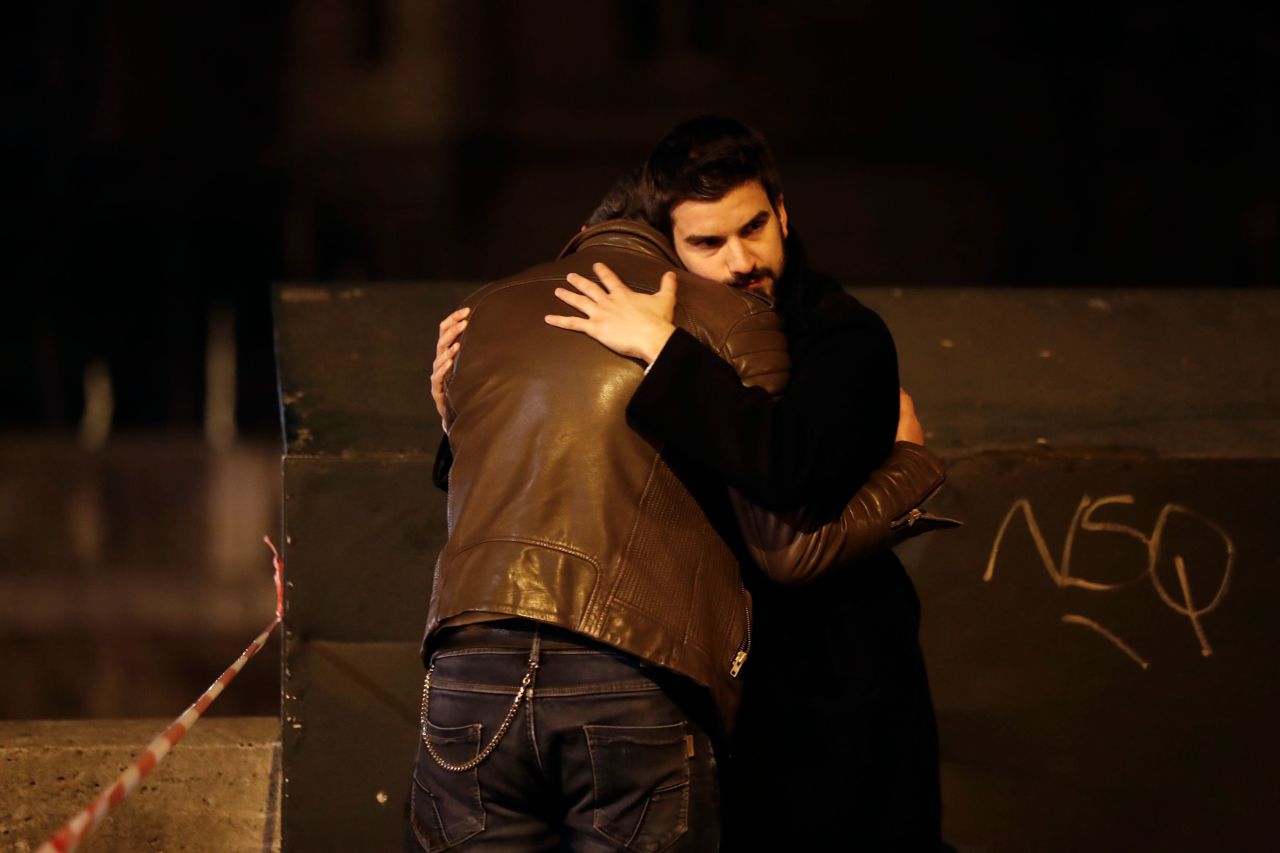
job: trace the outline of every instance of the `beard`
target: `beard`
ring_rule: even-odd
[[[737,274],[727,283],[734,287],[745,288],[750,288],[763,282],[769,282],[776,281],[777,276],[775,271],[768,267],[754,268],[749,273]]]
[[[773,289],[786,265],[785,249],[776,267],[767,265],[757,266],[748,272],[733,275],[726,283],[733,287],[746,289],[772,296]]]
[[[766,266],[755,268],[746,273],[737,274],[724,283],[733,287],[749,290],[769,297],[773,297],[773,291],[779,277],[779,271],[771,267]]]

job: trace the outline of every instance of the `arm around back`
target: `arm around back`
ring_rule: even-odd
[[[791,342],[791,380],[780,400],[766,389],[745,387],[737,369],[686,331],[675,332],[630,400],[627,415],[641,431],[694,459],[754,503],[773,510],[792,510],[820,496],[845,500],[888,455],[896,428],[899,392],[895,349],[889,332],[877,315],[841,293],[829,310],[816,319],[814,332]]]
[[[848,504],[834,519],[824,521],[810,510],[802,509],[784,513],[764,512],[731,489],[730,496],[748,550],[757,566],[773,581],[782,584],[799,584],[812,581],[831,569],[856,563],[886,550],[919,533],[957,526],[958,522],[929,515],[918,508],[943,485],[947,474],[941,461],[921,445],[900,440],[886,462],[874,471]]]

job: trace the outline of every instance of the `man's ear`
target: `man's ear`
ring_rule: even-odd
[[[783,194],[779,193],[776,205],[776,212],[784,239],[788,236],[788,223]]]

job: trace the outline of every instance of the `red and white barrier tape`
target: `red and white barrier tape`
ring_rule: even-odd
[[[283,619],[283,565],[280,555],[269,537],[263,537],[272,552],[277,601],[276,617],[201,697],[150,743],[117,780],[82,811],[65,824],[38,849],[36,853],[69,853],[77,848],[101,823],[106,816],[159,764],[252,657],[263,647],[272,632]]]

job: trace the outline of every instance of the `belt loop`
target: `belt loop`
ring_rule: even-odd
[[[530,679],[529,688],[527,694],[527,701],[532,701],[533,695],[533,689],[536,683],[537,670],[540,666],[541,646],[541,629],[540,625],[535,624],[532,645],[529,658],[529,667]]]

